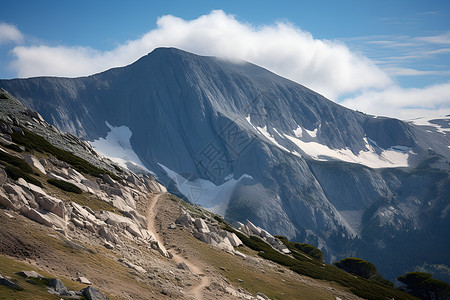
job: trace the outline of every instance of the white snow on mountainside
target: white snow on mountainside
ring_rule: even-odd
[[[206,208],[216,214],[224,215],[228,205],[231,196],[236,186],[242,179],[246,178],[253,179],[250,175],[244,174],[238,179],[232,178],[232,174],[226,177],[227,181],[218,186],[208,180],[198,178],[193,180],[192,181],[177,173],[162,164],[159,164],[174,182],[178,189],[191,203],[199,205]]]
[[[130,139],[132,135],[131,130],[127,126],[123,126],[115,127],[111,125],[106,121],[106,125],[112,130],[107,134],[106,138],[100,138],[91,142],[91,144],[95,149],[99,153],[105,156],[122,167],[129,169],[142,169],[147,172],[153,173],[146,168],[145,168],[141,161],[133,149],[130,143]]]
[[[383,149],[377,145],[373,140],[369,142],[367,138],[364,139],[367,150],[355,154],[349,149],[333,149],[320,143],[311,141],[304,141],[300,139],[305,131],[311,138],[316,139],[320,126],[312,131],[305,129],[300,126],[293,131],[296,137],[282,133],[275,128],[271,129],[278,135],[277,139],[269,133],[267,126],[261,127],[252,125],[249,115],[246,119],[257,131],[273,144],[282,150],[293,154],[300,157],[302,156],[295,148],[289,149],[279,143],[282,141],[285,146],[285,141],[288,140],[297,146],[301,151],[315,160],[326,161],[337,160],[364,165],[371,168],[402,167],[408,167],[408,159],[410,154],[414,154],[409,147],[399,145],[391,147],[388,149]]]
[[[427,126],[436,128],[437,131],[445,135],[449,132],[450,132],[450,116],[444,116],[446,117],[438,118],[419,118],[408,120],[406,121],[418,126]]]

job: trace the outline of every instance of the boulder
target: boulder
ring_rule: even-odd
[[[56,226],[54,227],[65,228],[68,224],[62,219],[58,216],[50,212],[48,212],[44,214],[39,212],[32,208],[26,207],[28,206],[22,206],[24,207],[20,208],[20,212],[25,216],[30,219],[46,226],[51,227]]]
[[[64,219],[65,217],[65,209],[63,201],[54,197],[47,195],[41,195],[37,197],[36,198],[36,202],[44,209],[55,214],[60,217]]]
[[[84,185],[95,192],[99,192],[100,191],[100,187],[98,183],[95,181],[94,181],[87,179],[82,179],[80,183]]]
[[[105,226],[99,228],[98,233],[101,237],[105,238],[107,241],[112,243],[113,244],[118,244],[119,242],[117,235],[108,228]]]
[[[46,174],[46,171],[44,167],[36,157],[32,155],[28,154],[22,154],[23,157],[26,163],[32,167],[33,167],[39,170],[41,173]]]
[[[140,229],[136,224],[132,223],[127,225],[127,231],[131,233],[134,237],[140,238],[144,238],[143,237],[141,233]]]
[[[147,227],[147,218],[140,214],[135,210],[130,210],[128,211],[123,211],[122,214],[127,217],[133,220],[136,224],[140,225],[140,227],[145,228]]]
[[[227,235],[228,239],[233,247],[237,247],[243,244],[242,242],[235,233],[229,232],[227,232]]]
[[[76,226],[82,228],[84,228],[84,222],[81,220],[75,217],[71,219],[71,222]]]
[[[17,274],[22,277],[27,278],[44,278],[44,276],[43,276],[38,273],[34,271],[21,271],[16,273]]]
[[[205,233],[209,232],[209,229],[207,225],[204,220],[200,218],[196,218],[194,222],[194,225],[197,230],[203,233]]]
[[[194,220],[186,211],[183,211],[176,221],[176,223],[180,224],[186,227],[190,227],[193,224]]]
[[[84,284],[88,285],[92,285],[92,284],[87,278],[83,277],[78,277],[76,280],[81,283]]]
[[[109,300],[109,298],[103,295],[101,292],[94,288],[90,286],[81,290],[82,294],[89,300]]]
[[[4,190],[0,189],[0,207],[4,207],[9,208],[13,210],[17,210],[20,208],[16,206],[5,193]]]
[[[158,251],[161,255],[167,258],[171,258],[172,257],[168,251],[165,248],[162,244],[157,241],[153,243],[152,244],[152,248],[153,248]]]
[[[132,210],[133,208],[129,206],[127,202],[120,196],[116,195],[112,195],[112,198],[110,202],[109,203],[116,208],[122,211],[126,211],[125,212]]]
[[[56,293],[62,296],[70,295],[69,294],[69,292],[65,286],[62,282],[62,281],[56,278],[54,278],[49,280],[49,287],[53,288]]]
[[[217,247],[220,249],[227,251],[233,252],[234,249],[227,237],[225,238],[219,242],[218,243]]]
[[[67,174],[68,172],[69,177],[78,183],[80,183],[86,178],[83,175],[71,167],[67,169]]]
[[[20,178],[15,182],[19,185],[27,189],[36,197],[40,196],[41,195],[47,195],[46,192],[44,192],[42,188],[33,184],[27,182],[22,178]]]
[[[23,289],[21,287],[10,280],[0,275],[0,285],[3,285],[11,289],[19,290]]]
[[[107,174],[103,174],[103,175],[102,179],[105,180],[103,181],[113,187],[119,188],[120,187],[118,183]]]
[[[261,230],[260,228],[256,226],[248,220],[247,221],[246,227],[250,230],[249,231],[258,236],[261,236]]]
[[[26,188],[19,185],[5,183],[3,187],[8,194],[16,195],[18,202],[12,201],[15,202],[16,206],[20,207],[23,205],[28,205],[33,208],[37,209],[39,207],[35,200],[35,198],[33,194]],[[12,200],[14,199],[9,199]]]
[[[121,224],[127,226],[134,223],[133,222],[133,221],[127,217],[121,216],[112,212],[107,211],[103,211],[99,216],[100,216],[101,220],[105,221],[108,224],[117,227]]]
[[[245,259],[246,257],[246,255],[238,251],[234,250],[233,253],[237,256],[241,257]]]
[[[140,229],[142,237],[145,241],[150,242],[156,242],[156,238],[154,237],[153,233],[145,229],[140,228],[142,229]]]

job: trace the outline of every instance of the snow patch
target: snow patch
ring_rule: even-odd
[[[299,138],[302,137],[303,131],[302,132],[302,127],[298,125],[297,129],[293,130],[295,137]]]
[[[310,131],[306,129],[304,129],[308,134],[310,137],[315,138],[317,137],[318,128],[316,128],[312,131]]]
[[[408,122],[418,126],[427,126],[436,128],[437,132],[439,132],[445,135],[449,132],[450,132],[450,127],[442,127],[441,125],[432,123],[430,121],[436,120],[436,121],[440,120],[444,120],[448,122],[449,126],[450,124],[450,117],[446,116],[447,117],[437,118],[425,118],[425,117],[408,120],[406,121]],[[426,130],[427,132],[431,132],[432,131]]]
[[[256,127],[259,133],[263,135],[264,136],[276,146],[281,149],[285,151],[290,153],[292,151],[290,151],[278,143],[275,139],[267,130],[267,126],[266,125],[263,127]],[[278,135],[282,136],[278,133],[279,132],[275,130],[278,134]]]
[[[347,162],[361,164],[373,168],[400,167],[408,167],[408,162],[409,154],[412,154],[411,149],[403,146],[394,146],[387,150],[379,148],[383,151],[378,155],[372,145],[365,138],[367,151],[361,150],[356,156],[349,148],[341,149],[332,149],[325,145],[315,142],[305,142],[297,138],[287,135],[283,135],[291,141],[303,151],[314,159],[324,161],[335,160],[339,160]]]
[[[132,135],[131,130],[127,126],[123,126],[115,127],[111,125],[106,121],[106,125],[109,127],[110,131],[105,138],[99,138],[98,140],[94,140],[91,144],[99,154],[103,155],[119,165],[124,168],[130,169],[130,164],[133,165],[139,169],[142,169],[147,172],[152,173],[146,168],[144,166],[139,158],[133,149],[130,143],[130,139]]]
[[[242,179],[246,178],[253,179],[250,175],[244,174],[238,179],[232,178],[232,174],[227,176],[228,180],[221,185],[217,185],[208,180],[198,178],[191,181],[165,166],[159,163],[166,173],[174,182],[178,189],[191,203],[200,205],[201,206],[216,214],[224,215],[228,205],[231,196],[236,186]]]

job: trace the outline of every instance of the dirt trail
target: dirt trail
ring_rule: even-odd
[[[205,274],[201,268],[180,256],[180,255],[171,252],[173,259],[176,264],[185,263],[192,271],[194,276],[200,276],[200,281],[198,284],[194,285],[188,290],[194,298],[199,300],[203,299],[203,289],[210,284],[210,278]],[[147,216],[148,230],[153,233],[156,239],[162,247],[164,245],[163,241],[157,232],[155,224],[155,219],[157,212],[155,209],[157,203],[159,199],[164,194],[158,193],[160,194],[154,194],[151,198],[147,208]]]

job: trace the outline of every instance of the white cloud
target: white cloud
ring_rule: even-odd
[[[192,20],[185,20],[169,15],[161,17],[157,20],[157,27],[135,40],[131,40],[109,51],[100,51],[91,48],[39,45],[17,46],[12,50],[16,58],[11,65],[20,77],[26,77],[47,75],[71,77],[89,75],[114,67],[127,65],[158,47],[175,47],[201,55],[209,55],[249,61],[306,86],[334,100],[342,98],[346,95],[357,95],[339,102],[349,107],[370,113],[405,118],[421,115],[428,116],[435,113],[448,114],[450,109],[450,84],[436,85],[421,89],[404,89],[395,85],[390,76],[407,75],[425,75],[428,71],[420,71],[405,67],[391,66],[384,70],[377,67],[375,62],[360,54],[351,51],[344,43],[337,41],[315,39],[310,33],[283,21],[270,26],[255,27],[219,10]],[[381,36],[381,45],[392,47],[401,42],[401,47],[409,48],[403,43],[411,41],[410,37],[400,37],[392,42]],[[436,37],[433,42],[445,42],[446,34]],[[401,53],[400,59],[408,53]]]
[[[0,23],[0,45],[12,42],[18,44],[22,43],[24,39],[22,33],[18,30],[16,26],[10,24],[4,23]]]
[[[366,57],[353,53],[342,42],[315,39],[308,33],[288,23],[281,22],[271,26],[254,27],[246,23],[241,22],[219,10],[190,21],[168,15],[158,19],[157,28],[147,33],[139,39],[130,41],[110,51],[102,52],[87,48],[79,47],[22,46],[16,47],[13,51],[17,58],[12,65],[20,77],[47,75],[68,76],[82,76],[102,71],[112,67],[127,65],[157,47],[170,46],[203,55],[211,55],[245,60],[262,66],[278,74],[305,85],[332,99],[341,94],[355,92],[363,88],[381,88],[391,83],[391,79]]]
[[[347,107],[371,114],[394,117],[402,119],[409,119],[422,116],[431,116],[436,117],[446,115],[450,113],[450,81],[449,83],[433,85],[421,89],[415,88],[410,88],[406,89],[398,86],[392,86],[386,89],[377,91],[373,90],[364,92],[357,96],[343,100],[341,104]]]

